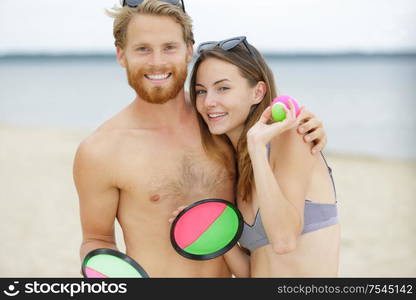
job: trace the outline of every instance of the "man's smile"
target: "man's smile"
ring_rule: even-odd
[[[144,75],[146,79],[147,79],[154,83],[163,83],[166,81],[171,77],[172,73],[168,72],[166,73],[162,73],[146,74]]]

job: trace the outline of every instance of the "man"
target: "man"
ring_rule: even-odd
[[[127,71],[129,85],[137,92],[136,100],[103,124],[80,144],[74,160],[74,178],[80,201],[80,212],[83,236],[80,254],[82,260],[89,251],[98,248],[117,249],[114,232],[114,224],[116,217],[121,226],[126,246],[126,254],[139,262],[151,277],[231,277],[230,272],[222,257],[206,261],[191,260],[178,255],[170,244],[168,219],[177,207],[190,204],[202,199],[217,198],[234,201],[233,188],[234,180],[224,168],[207,157],[202,147],[196,113],[185,99],[184,84],[187,73],[187,66],[193,56],[193,38],[191,20],[180,5],[169,4],[161,1],[149,0],[135,8],[126,6],[114,12],[114,32],[118,63]],[[319,151],[325,143],[325,137],[319,121],[309,115],[310,121],[304,124],[306,131],[311,131]],[[224,144],[224,152],[231,156]]]

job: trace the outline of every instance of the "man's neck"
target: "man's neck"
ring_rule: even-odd
[[[136,98],[132,104],[132,112],[135,118],[146,127],[157,128],[169,128],[179,126],[188,121],[190,113],[192,109],[185,101],[184,91],[182,90],[176,97],[163,104],[154,104],[146,102],[138,96]]]

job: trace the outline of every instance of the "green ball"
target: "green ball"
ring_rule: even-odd
[[[272,106],[272,117],[273,121],[278,122],[285,120],[286,116],[286,113],[282,106],[282,104],[278,103],[277,103]]]

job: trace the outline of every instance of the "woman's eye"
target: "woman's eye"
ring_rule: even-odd
[[[205,93],[205,91],[203,90],[197,90],[196,93],[196,95],[201,95]]]
[[[220,86],[219,91],[225,92],[223,91],[229,90],[229,88],[227,87],[221,87]]]

